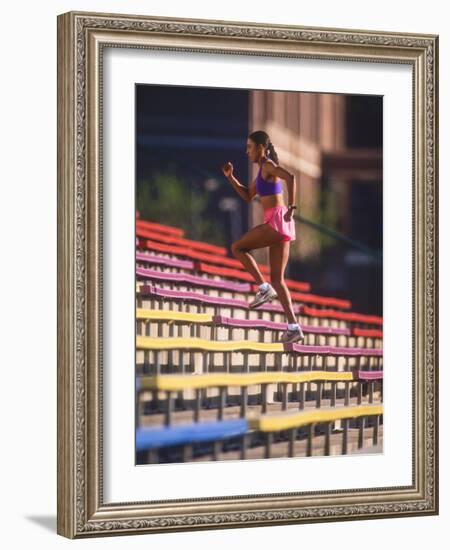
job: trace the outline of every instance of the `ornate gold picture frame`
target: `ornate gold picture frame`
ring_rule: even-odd
[[[58,390],[58,472],[57,533],[69,538],[274,525],[438,514],[438,105],[438,35],[241,22],[71,11],[58,16]],[[314,491],[247,494],[198,498],[155,499],[149,486],[147,501],[105,502],[104,496],[103,396],[103,230],[103,169],[102,132],[103,54],[106,48],[136,48],[150,52],[155,50],[193,52],[202,54],[269,56],[275,59],[292,58],[344,62],[404,64],[412,67],[412,197],[412,250],[413,268],[412,354],[405,358],[412,362],[412,384],[404,389],[412,394],[413,412],[410,425],[404,430],[412,430],[411,485],[335,489]]]

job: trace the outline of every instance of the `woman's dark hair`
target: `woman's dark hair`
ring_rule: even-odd
[[[258,145],[264,145],[264,150],[268,153],[268,157],[273,160],[278,165],[278,156],[272,143],[268,135],[265,131],[259,130],[261,131],[255,131],[250,134],[249,137],[251,139]]]

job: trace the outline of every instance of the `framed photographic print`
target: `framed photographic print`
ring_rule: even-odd
[[[58,533],[69,538],[430,515],[438,512],[438,35],[72,11],[58,17]]]

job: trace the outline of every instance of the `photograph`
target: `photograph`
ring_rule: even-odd
[[[135,84],[136,400],[136,464],[280,458],[383,453],[383,96],[249,89]]]
[[[57,533],[68,538],[94,537],[335,522],[438,515],[438,129],[438,33],[300,24],[67,10],[57,16]]]

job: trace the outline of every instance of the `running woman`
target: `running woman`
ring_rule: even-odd
[[[290,294],[284,279],[284,272],[289,256],[290,242],[296,238],[295,223],[292,217],[295,206],[296,187],[294,175],[279,165],[276,151],[266,131],[255,131],[248,136],[246,150],[248,158],[260,166],[257,176],[248,189],[234,177],[232,163],[228,162],[222,166],[222,171],[242,199],[249,203],[258,193],[264,212],[264,223],[252,228],[231,246],[232,253],[244,266],[259,285],[259,289],[254,300],[248,304],[250,308],[255,308],[278,297],[288,320],[286,331],[282,333],[279,341],[285,344],[304,340],[304,334],[295,317]],[[250,251],[269,246],[271,284],[265,281]],[[284,205],[281,179],[286,182],[288,193],[288,206]]]

